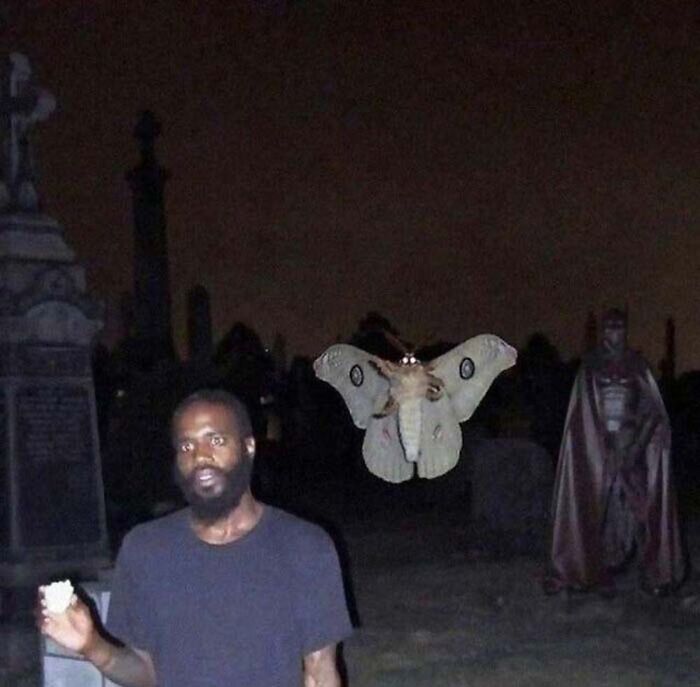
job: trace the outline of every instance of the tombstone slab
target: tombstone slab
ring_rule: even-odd
[[[474,537],[477,545],[498,555],[523,554],[540,554],[544,549],[548,530],[549,512],[554,475],[551,457],[545,449],[529,440],[512,438],[478,440],[470,450],[471,496],[471,518],[474,528]]]

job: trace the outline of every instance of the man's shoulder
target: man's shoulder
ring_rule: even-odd
[[[301,547],[318,548],[335,548],[330,535],[322,526],[304,518],[276,507],[267,505],[270,529],[282,545],[293,547],[297,549]]]
[[[122,548],[126,547],[131,548],[153,547],[156,544],[162,544],[170,542],[173,536],[182,530],[187,517],[187,509],[180,509],[165,515],[139,524],[134,527],[128,532],[123,541]]]

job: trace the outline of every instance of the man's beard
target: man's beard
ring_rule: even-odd
[[[242,457],[239,463],[229,470],[225,471],[213,466],[206,467],[218,473],[223,482],[223,487],[218,494],[206,495],[206,490],[198,489],[195,482],[197,469],[193,470],[189,476],[184,475],[175,463],[174,468],[174,479],[191,508],[192,514],[195,519],[204,522],[213,522],[227,515],[238,506],[244,494],[250,486],[252,467],[252,460],[247,457]]]

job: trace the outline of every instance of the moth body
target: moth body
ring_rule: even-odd
[[[382,414],[387,416],[398,409],[399,436],[403,447],[406,460],[413,463],[417,462],[420,454],[422,418],[422,399],[434,399],[442,396],[442,382],[430,373],[428,369],[413,356],[407,356],[398,364],[380,360],[377,365],[378,372],[389,381],[390,388],[389,397]]]
[[[400,439],[405,452],[406,459],[411,462],[417,462],[420,450],[422,416],[421,401],[421,397],[410,397],[405,399],[399,404],[398,413],[398,420]]]

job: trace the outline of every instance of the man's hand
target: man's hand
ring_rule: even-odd
[[[74,594],[65,613],[51,613],[47,608],[40,587],[37,611],[37,624],[41,633],[55,641],[65,648],[80,654],[113,682],[128,687],[155,687],[157,681],[153,662],[148,652],[126,646],[118,646],[101,635],[88,606]]]
[[[42,634],[52,639],[65,648],[84,655],[95,642],[97,631],[90,610],[85,603],[74,594],[68,607],[63,613],[52,613],[47,609],[42,587],[39,591],[38,606],[36,614],[38,628]]]
[[[333,644],[311,653],[304,657],[303,663],[304,667],[304,687],[341,687],[341,680],[337,668],[336,649],[336,645]]]

